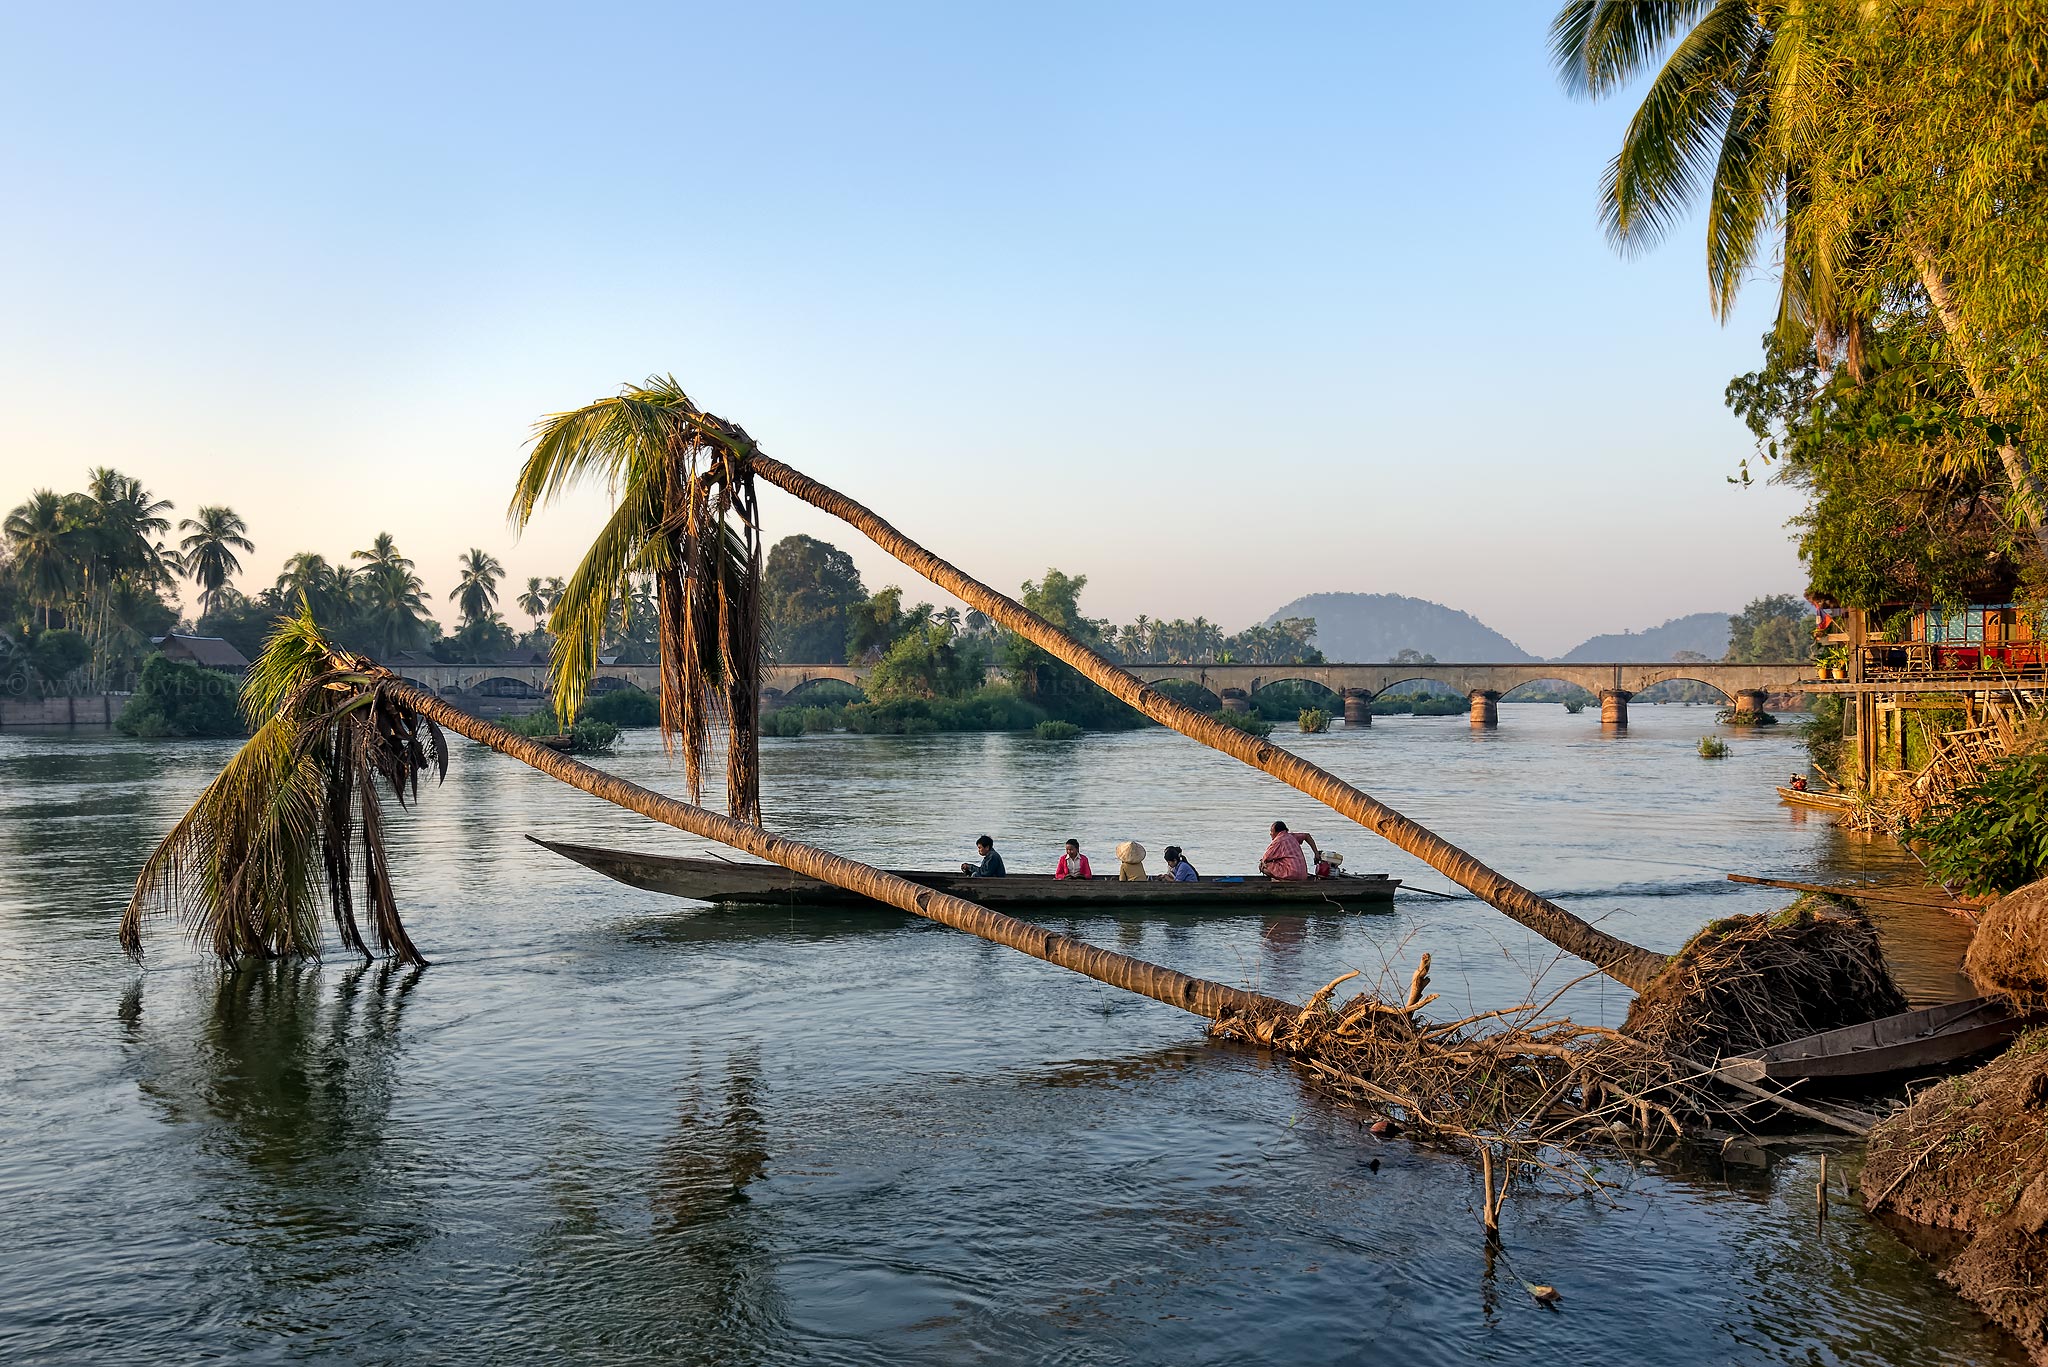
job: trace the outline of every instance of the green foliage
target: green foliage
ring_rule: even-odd
[[[1033,729],[1047,714],[1006,686],[989,686],[961,698],[908,699],[851,704],[842,709],[846,728],[860,734],[920,734],[936,732],[1024,731]]]
[[[1973,895],[2002,894],[2042,877],[2048,870],[2048,754],[2031,753],[2008,757],[1992,766],[1975,786],[1958,791],[1948,807],[1914,825],[1905,836],[1921,845],[1928,870],[1941,882]]]
[[[65,627],[37,632],[29,641],[25,654],[26,663],[41,692],[46,694],[58,691],[70,677],[85,667],[91,656],[91,646],[80,632]]]
[[[1223,710],[1214,714],[1214,719],[1226,725],[1249,734],[1262,737],[1270,735],[1275,725],[1253,712],[1240,713]]]
[[[610,722],[594,720],[585,715],[567,728],[562,727],[553,710],[542,710],[501,720],[498,724],[518,735],[538,739],[569,738],[571,751],[575,753],[596,753],[610,750],[616,743],[620,728]]]
[[[620,728],[639,728],[657,726],[659,707],[658,700],[654,695],[636,687],[620,689],[591,694],[579,713],[580,719],[607,723]]]
[[[1773,663],[1811,660],[1814,652],[1813,630],[1816,616],[1810,607],[1799,598],[1780,594],[1753,600],[1743,611],[1729,618],[1730,640],[1725,658],[1728,663]]]
[[[1410,715],[1421,717],[1464,715],[1470,711],[1469,699],[1432,692],[1418,691],[1405,694],[1387,693],[1374,698],[1371,705],[1372,715]]]
[[[787,737],[843,730],[847,728],[844,706],[790,706],[781,708],[765,716],[762,723],[764,735]]]
[[[905,632],[887,650],[868,679],[867,690],[871,699],[881,702],[910,698],[958,698],[977,690],[986,680],[988,654],[980,638],[960,636],[944,623],[932,622]]]
[[[1220,698],[1193,680],[1166,679],[1155,682],[1152,687],[1160,694],[1174,701],[1204,713],[1213,713],[1221,707]]]
[[[1809,719],[1801,726],[1801,736],[1814,763],[1825,772],[1837,772],[1844,740],[1844,723],[1847,709],[1843,696],[1836,694],[1822,694],[1811,697]]]
[[[1739,727],[1765,727],[1779,725],[1778,719],[1773,713],[1762,709],[1752,712],[1742,712],[1731,707],[1722,709],[1717,715],[1717,721],[1724,725]]]
[[[143,738],[240,736],[248,733],[238,706],[236,682],[223,673],[171,660],[158,653],[146,662],[134,692],[113,725],[124,734]]]
[[[1328,712],[1341,711],[1342,701],[1335,692],[1322,685],[1304,680],[1280,680],[1262,687],[1250,697],[1250,704],[1254,712],[1268,720],[1280,723],[1294,723],[1305,710],[1320,709]]]
[[[1568,714],[1577,715],[1583,712],[1588,704],[1589,697],[1568,697],[1562,700],[1562,704]]]
[[[928,624],[934,614],[930,604],[921,604],[907,612],[902,606],[902,588],[891,585],[850,607],[847,614],[848,626],[844,644],[844,658],[855,661],[878,660],[903,636]]]
[[[1104,654],[1123,662],[1179,663],[1306,664],[1323,663],[1323,653],[1313,645],[1317,622],[1311,617],[1290,617],[1269,624],[1256,624],[1230,636],[1206,618],[1163,620],[1141,615],[1132,623],[1115,628],[1101,622]]]
[[[1707,736],[1700,739],[1697,746],[1698,755],[1706,759],[1718,759],[1726,757],[1730,752],[1730,748],[1726,740],[1713,736]]]
[[[513,652],[517,639],[496,613],[487,611],[485,615],[470,618],[456,633],[433,642],[432,653],[437,660],[452,663],[475,663],[501,660]]]
[[[855,608],[869,598],[851,556],[828,543],[807,536],[794,535],[777,542],[768,552],[763,577],[763,615],[771,658],[788,663],[843,663]]]
[[[1020,696],[1049,715],[1095,729],[1136,727],[1143,724],[1143,717],[1029,641],[1017,636],[1004,636],[999,647],[999,659]],[[1087,582],[1086,575],[1070,575],[1050,567],[1040,582],[1025,581],[1020,596],[1022,605],[1089,649],[1107,653],[1107,620],[1088,618],[1081,612],[1079,598]]]
[[[1039,722],[1034,728],[1034,734],[1039,740],[1071,740],[1079,737],[1084,733],[1082,727],[1064,720],[1050,719]]]
[[[1297,719],[1299,730],[1305,734],[1318,734],[1327,732],[1331,722],[1331,713],[1320,708],[1307,708],[1300,712]]]

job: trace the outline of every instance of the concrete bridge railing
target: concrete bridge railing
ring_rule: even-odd
[[[1194,683],[1220,698],[1227,710],[1248,711],[1251,696],[1267,686],[1294,681],[1314,682],[1341,696],[1349,725],[1370,725],[1371,699],[1405,684],[1428,682],[1444,685],[1468,697],[1475,725],[1497,725],[1497,703],[1519,687],[1542,681],[1563,681],[1581,686],[1601,698],[1603,722],[1626,726],[1628,701],[1636,694],[1665,681],[1696,681],[1718,690],[1741,711],[1761,710],[1769,693],[1798,691],[1811,682],[1811,667],[1795,663],[1743,665],[1707,663],[1615,664],[1524,662],[1520,663],[1334,664],[1294,666],[1198,664],[1133,664],[1129,671],[1149,683],[1178,680]],[[504,665],[407,665],[394,672],[443,694],[543,697],[549,690],[549,667],[540,664]],[[798,701],[809,686],[828,680],[862,687],[872,673],[872,665],[786,664],[764,670],[763,693],[772,702]],[[629,684],[652,692],[660,686],[656,665],[600,665],[593,684],[599,689]],[[1002,678],[1000,670],[989,670],[992,681]]]

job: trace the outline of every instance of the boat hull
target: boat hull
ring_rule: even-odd
[[[1347,876],[1301,882],[1278,882],[1262,876],[1238,879],[1207,878],[1191,883],[1056,879],[1045,875],[1015,875],[1000,879],[978,879],[936,871],[892,871],[909,881],[1004,911],[1117,909],[1235,912],[1286,909],[1297,913],[1390,905],[1401,880],[1378,876]],[[534,843],[615,880],[645,890],[723,905],[830,905],[871,908],[882,904],[773,864],[666,856],[547,840],[528,835]]]
[[[1917,1069],[1934,1069],[1973,1057],[2005,1043],[2030,1023],[1999,998],[1983,997],[1919,1010],[1817,1034],[1747,1055],[1723,1060],[1717,1071],[1741,1081],[1817,1082],[1874,1078]]]

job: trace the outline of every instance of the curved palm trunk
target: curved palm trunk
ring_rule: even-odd
[[[1195,977],[1081,942],[809,845],[771,834],[766,830],[650,790],[507,731],[448,704],[436,694],[394,677],[380,681],[382,687],[430,720],[600,798],[667,825],[735,847],[821,881],[1036,957],[1118,988],[1140,994],[1211,1020],[1242,1014],[1274,1012],[1299,1013],[1296,1005]]]
[[[1581,958],[1632,989],[1641,990],[1664,964],[1664,956],[1614,937],[1497,872],[1410,819],[1317,766],[1269,742],[1227,726],[1169,698],[1055,628],[1013,600],[974,579],[904,536],[870,509],[756,450],[748,457],[753,472],[796,497],[850,524],[907,566],[1071,666],[1099,686],[1153,720],[1272,775],[1410,853],[1553,944]]]
[[[1918,253],[1915,261],[1943,331],[1952,343],[1961,362],[1964,377],[1979,405],[1989,412],[1990,407],[1961,312],[1948,287],[1947,281],[1928,254]],[[2007,478],[2014,488],[2021,517],[2034,533],[2039,550],[2048,555],[2048,491],[2032,468],[2021,441],[2008,437],[1996,450]]]

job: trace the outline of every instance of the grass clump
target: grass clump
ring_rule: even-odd
[[[1720,759],[1729,755],[1730,748],[1726,741],[1714,736],[1707,736],[1700,739],[1697,746],[1698,755],[1706,759]]]
[[[1328,732],[1331,721],[1331,714],[1322,708],[1310,707],[1299,712],[1298,719],[1299,730],[1305,734],[1319,734]]]
[[[1077,738],[1083,734],[1083,728],[1077,724],[1059,719],[1048,719],[1037,723],[1034,729],[1034,735],[1041,740],[1069,740]]]

